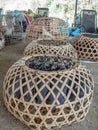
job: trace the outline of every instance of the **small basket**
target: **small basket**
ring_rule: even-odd
[[[6,106],[11,113],[17,118],[28,126],[32,128],[37,130],[37,129],[41,130],[54,128],[56,127],[60,127],[67,124],[68,125],[74,122],[78,122],[84,119],[89,110],[92,99],[93,94],[94,84],[92,76],[90,73],[84,66],[77,63],[71,68],[67,70],[66,69],[58,71],[45,71],[32,69],[27,66],[26,63],[29,59],[33,57],[34,58],[40,56],[44,56],[42,55],[36,55],[32,56],[28,56],[23,58],[14,64],[8,71],[5,77],[5,79],[3,85],[3,91],[4,101]]]
[[[81,34],[83,35],[79,35],[74,38],[73,37],[72,44],[74,48],[75,48],[78,55],[78,57],[81,61],[82,60],[97,61],[98,63],[98,36],[94,34],[93,35],[89,34]]]

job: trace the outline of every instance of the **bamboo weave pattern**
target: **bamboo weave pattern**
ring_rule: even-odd
[[[53,38],[60,39],[64,39],[68,38],[68,36],[66,32],[66,24],[62,19],[56,18],[38,18],[34,20],[27,28],[26,33],[25,42],[26,46],[28,44],[33,40],[34,40],[41,38],[45,38],[43,39],[47,38],[50,38],[55,39]]]
[[[24,51],[24,55],[28,55],[39,54],[50,54],[69,57],[72,58],[77,59],[77,55],[76,51],[71,44],[69,44],[67,40],[60,40],[54,39],[56,40],[50,39],[52,40],[48,39],[46,40],[37,40],[33,41],[26,47]]]
[[[77,36],[73,39],[72,44],[74,48],[75,48],[78,55],[78,58],[81,60],[85,60],[98,61],[98,38],[94,38],[94,35],[93,38],[89,38],[87,34],[87,36],[85,35],[86,36],[80,35],[78,36]]]
[[[25,64],[25,61],[32,57],[28,56],[23,58],[17,62],[9,69],[7,73],[3,84],[4,86],[3,92],[4,94],[4,98],[5,104],[9,111],[17,118],[28,126],[33,128],[34,129],[39,129],[39,130],[55,128],[56,127],[60,127],[66,124],[70,124],[74,122],[78,122],[84,119],[89,110],[90,105],[92,100],[94,85],[93,79],[91,74],[90,73],[83,65],[77,64],[71,69],[67,70],[49,72],[45,71],[37,71],[33,69],[28,68]]]

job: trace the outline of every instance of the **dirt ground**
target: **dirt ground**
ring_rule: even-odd
[[[12,45],[4,47],[1,51],[0,49],[0,130],[31,130],[28,127],[23,124],[18,120],[15,118],[9,113],[4,105],[4,103],[2,93],[3,87],[2,82],[3,84],[4,77],[9,67],[16,61],[23,56],[24,45],[23,42],[18,42],[16,45],[16,43]],[[79,123],[73,124],[69,126],[62,127],[61,130],[98,130],[98,63],[86,63],[85,65],[90,69],[94,77],[95,85],[95,90],[94,95],[93,102],[91,106],[90,110],[85,120]]]

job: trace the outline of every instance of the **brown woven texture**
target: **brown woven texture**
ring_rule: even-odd
[[[42,71],[31,69],[25,65],[25,61],[32,57],[28,56],[23,58],[14,64],[8,71],[5,77],[4,83],[3,84],[4,86],[3,91],[5,104],[9,111],[17,118],[28,126],[34,129],[39,129],[39,130],[55,128],[56,127],[60,127],[66,124],[70,124],[74,122],[78,122],[84,119],[89,110],[92,99],[93,93],[94,84],[92,76],[90,73],[84,66],[77,63],[72,68],[68,70],[54,71]]]
[[[61,26],[63,31],[64,30],[66,29],[66,23],[61,19],[57,18],[53,18],[49,17],[51,18],[38,18],[36,19],[27,27],[25,39],[25,45],[29,44],[32,40],[42,38],[46,39],[44,38],[53,38],[51,39],[55,38],[60,39],[65,39],[67,37],[68,39],[68,35],[65,33],[60,32],[60,28]]]
[[[40,54],[50,54],[63,56],[70,57],[76,59],[77,59],[77,55],[76,51],[71,44],[69,44],[67,40],[61,40],[53,39],[55,40],[51,39],[46,39],[48,40],[37,40],[33,41],[26,47],[24,51],[24,55]]]
[[[85,36],[83,36],[84,34],[83,35],[79,35],[72,39],[72,44],[74,48],[75,48],[78,55],[78,58],[81,60],[87,60],[94,61],[98,61],[98,38],[96,37],[97,35],[94,36],[93,34],[92,36],[88,34],[85,34]]]

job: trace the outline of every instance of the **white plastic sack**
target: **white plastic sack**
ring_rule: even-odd
[[[0,41],[0,49],[2,49],[3,48],[5,44],[5,40],[3,39],[1,40]]]
[[[44,36],[47,36],[53,38],[52,34],[48,32],[45,28],[41,29],[43,30],[42,33],[43,31],[42,35]]]
[[[5,35],[12,35],[12,34],[14,30],[14,28],[10,28],[6,27],[6,30]]]

